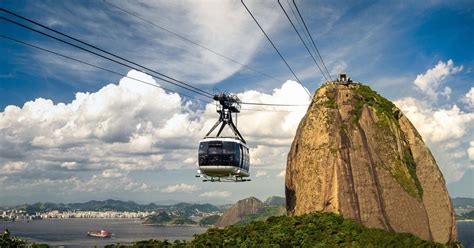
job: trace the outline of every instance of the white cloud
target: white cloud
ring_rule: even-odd
[[[9,173],[21,171],[27,168],[27,163],[20,161],[11,161],[13,162],[8,162],[2,167],[2,171],[6,172],[4,173]]]
[[[469,108],[474,109],[474,87],[471,87],[471,88],[465,95],[462,100]]]
[[[181,80],[195,84],[212,84],[220,81],[232,75],[242,69],[241,65],[229,61],[207,50],[180,39],[148,23],[126,14],[106,4],[100,3],[94,8],[71,3],[53,8],[47,4],[35,3],[35,8],[40,9],[48,16],[55,16],[55,20],[62,20],[61,26],[74,26],[79,20],[82,26],[75,32],[80,32],[83,40],[94,41],[97,46],[112,51],[119,51],[119,55],[140,63]],[[249,17],[242,9],[241,3],[237,1],[216,1],[212,2],[187,0],[187,1],[123,1],[113,3],[146,19],[189,39],[212,49],[246,65],[259,50],[261,43],[266,41]],[[274,31],[282,25],[276,25],[278,19],[282,17],[280,13],[275,11],[257,11],[274,6],[269,2],[257,2],[248,4],[258,12],[259,18],[265,21],[263,25],[268,32]],[[92,72],[90,67],[77,68],[77,63],[65,63],[65,59],[37,54],[36,58],[46,64],[69,69],[64,71]],[[76,52],[75,56],[87,61],[94,58],[94,64],[104,62],[83,53]],[[120,44],[114,41],[121,39]]]
[[[228,197],[232,195],[232,193],[228,191],[211,191],[203,193],[202,192],[199,196],[201,197],[214,198],[224,198]]]
[[[269,174],[265,171],[263,171],[259,170],[258,172],[257,170],[255,177],[258,177],[256,178],[260,177],[264,177],[268,175]]]
[[[438,92],[438,89],[443,80],[445,80],[448,76],[456,74],[463,70],[463,65],[455,67],[453,62],[450,58],[447,62],[439,61],[437,65],[433,68],[429,69],[423,74],[419,74],[414,81],[414,83],[420,91],[426,94],[434,100],[440,94],[446,96],[449,100],[449,96],[452,90],[448,87],[445,87],[444,92]]]
[[[107,169],[102,172],[102,176],[105,178],[116,178],[121,177],[124,175],[116,170],[112,169]]]
[[[174,185],[170,185],[166,187],[161,191],[165,193],[186,192],[193,192],[198,190],[199,188],[195,185],[193,185],[182,183]]]
[[[65,168],[70,170],[77,169],[79,168],[79,164],[77,162],[73,161],[71,162],[63,162],[61,165],[62,168]]]
[[[276,176],[279,177],[285,177],[286,173],[286,169],[284,169]]]
[[[468,153],[469,159],[472,161],[474,161],[474,141],[471,141],[470,144],[470,146],[467,151]]]
[[[407,116],[421,134],[425,141],[434,142],[443,142],[447,140],[451,140],[462,137],[470,130],[469,126],[474,120],[474,113],[466,113],[462,111],[455,105],[447,109],[434,109],[429,107],[427,103],[409,97],[394,102]]]
[[[205,109],[199,108],[190,102],[186,102],[177,94],[166,93],[163,89],[140,84],[128,78],[123,78],[117,85],[113,84],[107,85],[95,92],[77,93],[75,99],[68,103],[54,103],[50,100],[40,98],[25,103],[22,107],[8,106],[0,114],[0,169],[0,175],[8,173],[15,176],[8,179],[13,184],[36,178],[35,183],[49,185],[50,181],[62,180],[63,184],[71,184],[72,191],[88,192],[121,189],[132,191],[141,189],[154,190],[152,186],[133,181],[126,176],[141,171],[156,171],[170,169],[191,168],[195,166],[197,143],[214,123],[218,117],[213,103],[206,105]],[[262,107],[245,105],[238,119],[238,126],[251,148],[251,164],[268,168],[272,167],[280,169],[285,167],[288,150],[299,122],[305,113],[307,107],[285,107],[275,108],[265,107],[265,111],[250,111]],[[268,95],[254,90],[237,94],[245,102],[304,104],[309,101],[305,91],[295,81],[288,81]],[[128,76],[154,84],[157,84],[150,76],[134,71],[129,71]],[[167,191],[174,191],[172,186]]]

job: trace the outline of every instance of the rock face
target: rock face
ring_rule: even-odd
[[[423,239],[444,243],[455,240],[456,234],[454,214],[450,198],[447,192],[444,179],[432,155],[415,128],[399,109],[390,102],[362,84],[339,84],[333,82],[325,84],[317,90],[305,116],[300,123],[288,157],[285,186],[288,215],[300,215],[316,211],[337,212],[348,218],[354,219],[369,227],[381,228],[390,231],[411,233]]]
[[[216,227],[223,227],[239,223],[246,214],[253,214],[257,213],[260,209],[264,207],[264,204],[258,199],[254,197],[250,197],[239,201],[226,211],[219,219],[215,224]]]

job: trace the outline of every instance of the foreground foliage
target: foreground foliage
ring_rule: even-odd
[[[46,248],[50,246],[43,244],[38,244],[32,243],[34,244],[28,244],[23,240],[16,237],[11,237],[10,232],[8,229],[1,234],[0,239],[0,247],[3,248],[21,248],[25,247],[32,248]]]
[[[130,247],[293,247],[297,246],[302,247],[414,247],[453,247],[460,246],[459,243],[449,245],[445,245],[419,239],[413,235],[404,233],[393,233],[378,229],[366,228],[352,220],[345,219],[341,216],[333,213],[322,213],[317,213],[294,217],[281,216],[277,217],[270,217],[266,222],[260,221],[252,222],[246,225],[236,225],[227,227],[223,229],[211,228],[206,233],[199,235],[195,235],[193,241],[173,241],[175,242],[153,240],[137,242]],[[122,245],[116,244],[107,247],[128,247]]]

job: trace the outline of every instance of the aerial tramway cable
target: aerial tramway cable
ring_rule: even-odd
[[[153,84],[124,74],[87,62],[61,53],[23,41],[4,35],[0,34],[1,38],[15,42],[39,50],[77,62],[104,71],[120,76],[128,78],[147,85],[159,88],[171,92],[176,93],[189,98],[208,104],[212,101],[202,99],[174,90],[164,87],[160,85]],[[258,103],[251,102],[243,102],[240,104],[251,105],[257,105],[277,107],[288,107],[309,106],[307,105],[285,104]],[[262,109],[246,109],[244,110],[257,111],[284,112],[286,111],[267,109],[268,110]],[[164,78],[159,80],[165,80]],[[291,112],[290,110],[285,112]],[[151,77],[155,78],[154,76]]]
[[[316,51],[318,56],[320,59],[322,63],[324,68],[325,68],[326,72],[329,76],[332,82],[332,78],[331,75],[328,70],[320,53],[318,48],[317,47],[315,42],[304,20],[304,19],[301,14],[297,5],[296,4],[295,0],[292,0],[292,1],[303,24],[305,28],[305,29],[309,36]]]
[[[301,36],[299,32],[295,26],[293,22],[288,15],[282,4],[281,4],[280,0],[278,0],[278,3],[280,7],[284,13],[291,25],[297,34],[299,38],[310,55],[312,59],[323,76],[327,81],[329,81],[328,77],[325,74],[325,73],[320,66],[314,57],[310,50]]]
[[[293,70],[290,66],[277,48],[269,37],[256,19],[252,13],[249,9],[244,2],[244,0],[241,0],[241,2],[247,11],[260,29],[272,46],[275,50],[286,65],[293,75],[297,81],[305,90],[311,99],[311,97],[312,97],[310,93],[307,88],[303,86],[300,79],[297,76]]]
[[[13,24],[40,34],[74,47],[90,53],[128,68],[136,70],[142,72],[146,74],[150,74],[150,73],[121,62],[85,48],[72,43],[62,39],[43,32],[21,23],[12,20],[4,17],[0,17],[0,20],[4,20]],[[90,66],[113,73],[117,75],[128,77],[126,75],[95,65],[83,61],[43,48],[30,44],[16,40],[18,43],[22,43],[41,50],[50,52],[57,55],[74,60],[81,63],[87,64]],[[187,87],[158,76],[154,75],[149,75],[154,78],[162,81],[168,83],[172,84],[176,86],[195,93],[200,95],[204,97],[212,99],[209,95],[204,95],[202,90],[193,86],[189,86],[193,88],[191,89]],[[240,104],[253,105],[271,106],[278,107],[278,106],[285,107],[289,107],[308,106],[308,104],[290,104],[268,103],[243,102]],[[56,31],[69,38],[73,40],[79,40],[73,37],[62,33],[58,31]],[[194,99],[198,99],[197,98],[175,91],[172,91]],[[0,10],[9,13],[13,13],[9,11],[0,7]],[[128,60],[117,56],[110,53],[112,55],[125,61],[130,61]],[[22,17],[16,14],[12,14],[26,20],[30,20],[28,18]],[[41,26],[45,26],[34,21],[31,22]],[[4,36],[2,37],[12,40],[16,39]],[[168,78],[172,78],[164,74],[160,73],[159,75],[162,75]],[[95,48],[96,46],[89,44],[86,45],[90,46]],[[138,64],[137,65],[143,68],[147,68]],[[49,30],[51,28],[45,27]],[[171,91],[173,90],[168,89],[167,90]],[[204,101],[201,98],[200,101]],[[104,51],[108,53],[110,52]]]
[[[8,18],[0,17],[0,20],[4,20],[12,23],[35,32],[51,38],[61,42],[77,48],[95,55],[108,60],[129,68],[132,69],[145,73],[150,74],[142,70],[126,64],[122,62],[116,60],[97,53],[69,42],[38,30],[17,22],[9,19]],[[212,97],[208,95],[206,95],[196,90],[188,88],[184,86],[157,76],[153,76],[156,78],[163,81],[174,85],[190,91],[208,98],[212,99]]]
[[[83,64],[87,65],[91,67],[111,73],[120,76],[128,78],[147,85],[163,89],[163,90],[179,94],[195,100],[200,101],[206,103],[211,103],[211,101],[208,101],[201,99],[170,89],[163,87],[163,86],[150,83],[115,71],[87,62],[68,56],[36,45],[23,41],[7,36],[0,34],[0,37],[17,43],[37,49],[46,52],[77,62]]]
[[[152,72],[183,85],[184,85],[196,91],[202,92],[198,94],[205,94],[212,98],[213,94],[205,91],[193,86],[172,77],[166,75],[157,71],[144,66],[107,51],[96,46],[73,37],[64,33],[48,27],[44,25],[25,17],[21,16],[10,11],[2,8],[0,8],[0,11],[3,11],[19,18],[39,26],[48,30],[66,37],[80,43],[112,56],[144,69]],[[0,17],[1,18],[34,31],[42,34],[62,42],[66,43],[66,41],[39,31],[27,26],[22,24],[3,17]],[[66,44],[72,45],[77,48],[90,52],[91,51],[71,43]],[[112,59],[95,53],[95,55],[111,60]],[[126,66],[130,68],[130,66]]]
[[[149,20],[144,18],[137,14],[131,11],[127,10],[122,7],[116,5],[106,0],[103,0],[104,3],[109,5],[129,15],[139,19],[166,32],[182,40],[199,47],[236,64],[242,66],[247,69],[255,72],[261,75],[280,83],[280,80],[268,74],[254,68],[248,65],[238,61],[234,59],[208,47],[190,39],[185,37],[184,35],[180,34]]]

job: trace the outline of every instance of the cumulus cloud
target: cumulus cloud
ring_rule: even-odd
[[[444,95],[448,100],[451,93],[451,88],[446,86],[442,92],[439,91],[439,87],[444,79],[445,80],[448,76],[456,74],[463,70],[463,66],[454,66],[454,63],[451,59],[446,62],[439,61],[437,65],[433,68],[429,69],[423,74],[419,74],[413,82],[420,91],[428,95],[432,99],[436,99],[438,95]]]
[[[163,30],[128,15],[106,4],[100,3],[95,6],[85,6],[67,2],[63,5],[52,8],[47,4],[37,2],[32,6],[43,11],[46,17],[54,16],[56,20],[62,20],[61,26],[74,26],[84,39],[90,41],[95,41],[98,46],[113,51],[119,51],[120,55],[180,79],[195,84],[212,84],[220,81],[232,75],[242,69],[240,65],[176,37]],[[202,45],[208,47],[241,63],[247,64],[257,52],[262,42],[266,42],[265,38],[249,19],[248,14],[241,11],[242,5],[237,1],[215,1],[211,4],[205,1],[122,1],[113,3],[148,20]],[[91,68],[87,67],[78,68],[76,63],[67,63],[61,58],[39,54],[35,57],[45,64],[68,69],[60,71],[68,71],[91,72]],[[270,31],[274,31],[281,26],[276,24],[281,15],[274,11],[261,11],[257,13],[264,21],[265,28]],[[257,1],[249,4],[252,9],[268,9],[273,3]],[[94,58],[94,64],[104,62],[85,54],[75,52],[79,57],[88,61]],[[52,22],[50,17],[47,22],[53,25],[58,23]],[[80,21],[82,26],[74,25]],[[117,43],[117,38],[123,42]],[[122,32],[127,29],[131,32]]]
[[[277,176],[278,177],[283,177],[284,178],[286,174],[286,170],[285,169],[281,171]]]
[[[2,171],[3,171],[6,173],[10,173],[24,170],[27,167],[27,163],[20,161],[11,161],[13,162],[8,162],[2,167]]]
[[[442,142],[448,140],[452,140],[462,137],[471,130],[469,125],[474,121],[474,113],[466,113],[460,110],[458,106],[454,105],[450,108],[444,109],[442,108],[438,109],[434,109],[424,102],[411,98],[404,98],[394,102],[408,117],[423,137],[425,141],[434,142]]]
[[[468,153],[469,159],[472,161],[474,161],[474,141],[471,141],[470,144],[470,146],[467,151]]]
[[[107,169],[102,172],[102,176],[105,178],[116,178],[121,177],[124,175],[116,170],[111,169]]]
[[[464,96],[462,100],[470,109],[474,109],[474,87],[471,87],[471,88]]]
[[[228,191],[208,191],[210,192],[205,192],[200,194],[199,196],[201,197],[212,198],[224,198],[228,197],[232,195],[232,193]]]
[[[7,106],[0,116],[0,176],[9,175],[4,184],[22,184],[29,180],[40,188],[42,183],[46,186],[55,181],[74,191],[88,192],[114,190],[136,191],[141,189],[148,191],[163,187],[147,185],[133,179],[129,176],[142,171],[157,171],[170,169],[193,168],[196,164],[196,144],[215,122],[218,116],[214,104],[208,104],[204,107],[181,98],[178,94],[168,93],[159,88],[141,84],[129,78],[123,78],[116,84],[109,84],[95,92],[78,92],[70,103],[55,103],[48,99],[39,98],[33,101],[28,101],[22,106]],[[268,168],[272,167],[280,169],[286,165],[286,155],[299,122],[305,113],[307,107],[264,108],[257,106],[245,106],[238,119],[238,126],[250,146],[252,164]],[[268,95],[257,91],[247,91],[237,94],[245,102],[252,102],[306,104],[309,100],[304,89],[295,81],[288,81]],[[127,76],[148,82],[152,84],[157,84],[150,76],[131,70]],[[177,192],[181,189],[194,190],[183,184],[166,186],[165,192]]]
[[[160,191],[166,193],[185,192],[193,192],[198,190],[200,188],[195,185],[193,185],[182,183],[174,185],[169,185]]]

